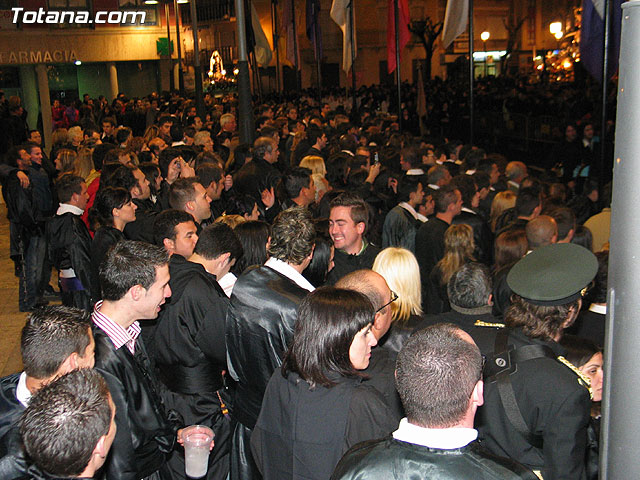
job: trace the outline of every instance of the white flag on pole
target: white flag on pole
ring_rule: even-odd
[[[352,63],[351,50],[351,34],[350,11],[349,5],[352,0],[333,0],[332,6],[330,12],[331,17],[343,32],[343,63],[342,61],[343,70],[348,73],[351,68]],[[353,22],[354,34],[354,51],[357,51],[357,45],[355,33],[355,14],[354,16]]]
[[[466,30],[468,22],[469,8],[468,0],[448,0],[446,8],[445,19],[442,34],[443,47],[446,49],[456,38]]]

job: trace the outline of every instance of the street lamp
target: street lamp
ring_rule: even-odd
[[[487,41],[490,37],[490,33],[487,31],[483,31],[480,36],[482,41],[483,41],[484,51],[484,75],[486,78],[487,74],[487,56],[486,43]]]
[[[560,22],[552,22],[549,26],[549,30],[552,35],[557,36],[555,35],[559,32],[562,32],[562,23]]]

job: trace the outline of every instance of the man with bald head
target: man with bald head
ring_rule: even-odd
[[[391,326],[392,318],[392,311],[391,304],[399,297],[391,291],[385,279],[378,273],[368,269],[362,269],[350,273],[340,279],[335,287],[357,291],[365,295],[371,302],[375,310],[375,314],[372,325],[371,330],[378,342],[378,346],[372,349],[369,367],[362,372],[369,377],[368,383],[382,393],[390,408],[390,414],[395,415],[400,419],[402,415],[402,407],[395,386],[394,371],[397,352],[384,346],[387,334]]]
[[[556,221],[552,217],[545,215],[540,215],[540,216],[528,222],[525,228],[529,251],[532,251],[543,246],[550,245],[557,242],[558,236],[558,227]]]

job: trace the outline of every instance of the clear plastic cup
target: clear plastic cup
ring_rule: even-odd
[[[188,477],[193,478],[200,478],[206,475],[208,467],[208,461],[210,450],[210,446],[214,436],[213,431],[208,427],[201,425],[192,425],[184,429],[182,433],[182,437],[184,441],[185,457],[185,472]]]

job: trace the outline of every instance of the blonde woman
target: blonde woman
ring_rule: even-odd
[[[92,159],[93,149],[87,148],[81,148],[74,163],[73,173],[78,176],[85,179],[87,186],[91,184],[94,179],[98,177],[101,174],[95,170],[93,161]]]
[[[436,314],[450,311],[450,306],[447,291],[447,284],[451,277],[466,263],[475,261],[473,254],[475,247],[472,227],[466,224],[459,224],[457,225],[451,225],[446,231],[444,237],[444,242],[445,252],[443,257],[432,270],[428,280],[429,285],[428,296],[425,305],[427,306],[426,311],[429,314]]]
[[[59,176],[66,173],[72,173],[75,167],[75,162],[77,157],[77,153],[70,149],[63,148],[63,149],[58,150],[56,156],[54,160],[55,167],[58,172]]]
[[[326,168],[325,163],[323,158],[319,156],[309,155],[303,158],[300,163],[300,167],[304,167],[310,169],[313,174],[320,174],[325,177],[326,173]]]
[[[377,255],[373,265],[372,270],[380,274],[386,281],[390,289],[397,295],[398,299],[391,304],[392,312],[392,325],[388,333],[379,343],[389,349],[399,352],[404,342],[422,321],[422,306],[420,272],[418,263],[413,253],[407,249],[395,247],[388,247]]]
[[[516,194],[509,190],[497,193],[492,202],[491,207],[489,224],[492,231],[495,233],[502,225],[497,226],[497,221],[505,211],[514,207],[516,202]]]

